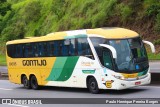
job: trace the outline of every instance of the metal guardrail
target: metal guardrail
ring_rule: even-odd
[[[8,77],[8,73],[4,73],[0,72],[0,79],[6,77],[7,78]]]

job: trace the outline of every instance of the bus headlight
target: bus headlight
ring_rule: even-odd
[[[118,76],[114,75],[113,76],[118,79],[122,80],[126,79],[122,76]]]

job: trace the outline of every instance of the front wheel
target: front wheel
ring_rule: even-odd
[[[35,76],[32,76],[30,81],[31,83],[31,85],[32,89],[37,90],[39,87],[37,80]]]
[[[95,78],[93,77],[91,77],[88,81],[88,85],[87,83],[88,88],[91,93],[95,94],[99,93],[99,90],[97,82]]]

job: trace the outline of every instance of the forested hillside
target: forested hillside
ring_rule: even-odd
[[[22,38],[30,36],[38,36],[45,35],[52,32],[59,31],[77,29],[89,28],[106,27],[123,27],[134,30],[141,34],[144,39],[152,41],[152,42],[157,45],[157,50],[160,43],[160,0],[6,0],[0,0],[0,35],[1,41],[5,41]]]

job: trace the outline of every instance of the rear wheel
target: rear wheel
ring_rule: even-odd
[[[31,85],[32,89],[37,90],[39,87],[37,80],[35,76],[32,76],[30,81],[31,83]]]
[[[23,76],[22,81],[23,85],[26,89],[30,89],[31,87],[30,88],[30,83],[26,76]]]
[[[93,77],[91,77],[88,81],[88,85],[87,83],[88,88],[91,93],[95,94],[99,93],[99,90],[97,82],[95,78]]]

